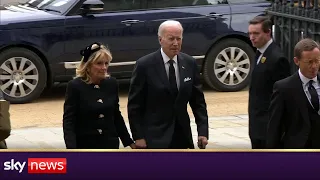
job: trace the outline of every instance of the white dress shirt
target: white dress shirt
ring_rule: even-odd
[[[311,100],[311,96],[308,89],[310,79],[306,77],[301,73],[300,68],[299,71],[299,75],[302,82],[303,89],[309,101],[309,102],[311,105],[312,106]],[[314,80],[313,86],[314,86],[317,92],[319,99],[320,102],[320,86],[319,82],[317,78],[317,76],[312,79],[313,80]],[[320,114],[320,109],[318,112],[319,116]]]
[[[257,62],[258,65],[260,61],[260,60],[262,57],[264,53],[269,46],[273,41],[271,38],[263,47],[259,48],[258,49],[261,54],[258,59]]]
[[[179,70],[177,60],[177,55],[175,55],[172,60],[174,61],[173,65],[175,70],[176,79],[178,91],[180,86]],[[161,53],[164,63],[168,79],[169,79],[169,69],[170,65],[169,61],[170,59],[164,52],[162,48],[161,49]]]

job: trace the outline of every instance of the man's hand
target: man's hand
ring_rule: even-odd
[[[199,136],[198,139],[198,147],[201,149],[205,149],[207,144],[208,144],[208,142],[207,138],[203,136]]]
[[[144,139],[138,139],[140,140],[136,140],[135,143],[137,149],[143,149],[147,147],[146,142]]]
[[[130,144],[131,149],[136,149],[137,148],[135,143],[131,143],[133,144]]]

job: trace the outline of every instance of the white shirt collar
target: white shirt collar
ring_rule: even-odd
[[[310,82],[308,81],[312,80],[306,77],[301,73],[300,68],[299,71],[298,70],[300,78],[303,84],[304,85],[308,85],[306,84]],[[317,82],[317,76],[312,79],[313,80],[316,82]]]
[[[262,55],[273,41],[271,38],[263,47],[257,49],[259,50]]]
[[[161,53],[163,60],[165,64],[168,63],[168,62],[170,59],[164,52],[162,48],[161,49]],[[177,55],[175,55],[172,60],[174,60],[175,63],[177,63]]]

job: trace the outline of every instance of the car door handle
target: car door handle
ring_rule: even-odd
[[[143,22],[144,21],[136,20],[125,20],[121,21],[122,24],[126,24],[127,25],[139,23]]]
[[[219,18],[223,16],[222,14],[213,13],[209,13],[211,14],[206,15],[206,17],[213,18]]]

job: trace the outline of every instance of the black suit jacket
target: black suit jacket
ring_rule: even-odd
[[[270,106],[270,121],[268,125],[267,138],[267,148],[275,148],[279,149],[282,148],[289,149],[304,148],[308,138],[311,127],[310,121],[308,113],[308,100],[302,86],[302,82],[297,71],[297,73],[283,80],[277,82],[274,86],[274,91],[272,96],[272,100]],[[318,74],[318,80],[320,77]]]
[[[262,62],[262,58],[258,65],[256,59],[253,63],[254,67],[252,74],[252,77],[250,85],[249,94],[249,135],[251,139],[258,139],[265,140],[266,136],[267,127],[268,121],[268,110],[270,103],[272,93],[272,89],[275,82],[282,79],[287,78],[290,74],[290,66],[288,61],[280,50],[280,49],[274,42],[271,43],[262,56],[265,57],[265,62]]]
[[[208,119],[205,100],[200,81],[198,69],[196,62],[191,56],[183,53],[178,53],[178,65],[180,76],[180,85],[179,92],[176,99],[173,98],[173,94],[170,88],[169,81],[167,76],[163,59],[160,50],[138,59],[132,76],[128,101],[128,115],[131,129],[134,140],[141,139],[145,139],[147,143],[148,148],[168,148],[174,131],[174,125],[175,119],[181,124],[188,142],[190,142],[190,148],[194,148],[190,123],[190,119],[187,110],[187,104],[189,103],[193,111],[197,125],[198,135],[208,137]]]
[[[111,139],[119,137],[123,143],[124,147],[129,145],[134,142],[130,137],[123,118],[119,109],[118,85],[116,79],[112,78],[107,78],[100,82],[99,88],[95,88],[95,85],[86,83],[79,78],[77,78],[72,80],[68,83],[64,105],[63,124],[64,138],[67,149],[74,148],[78,148],[77,143],[80,141],[84,141],[90,137],[95,137],[100,134],[98,129],[101,129],[103,134],[108,138]]]

